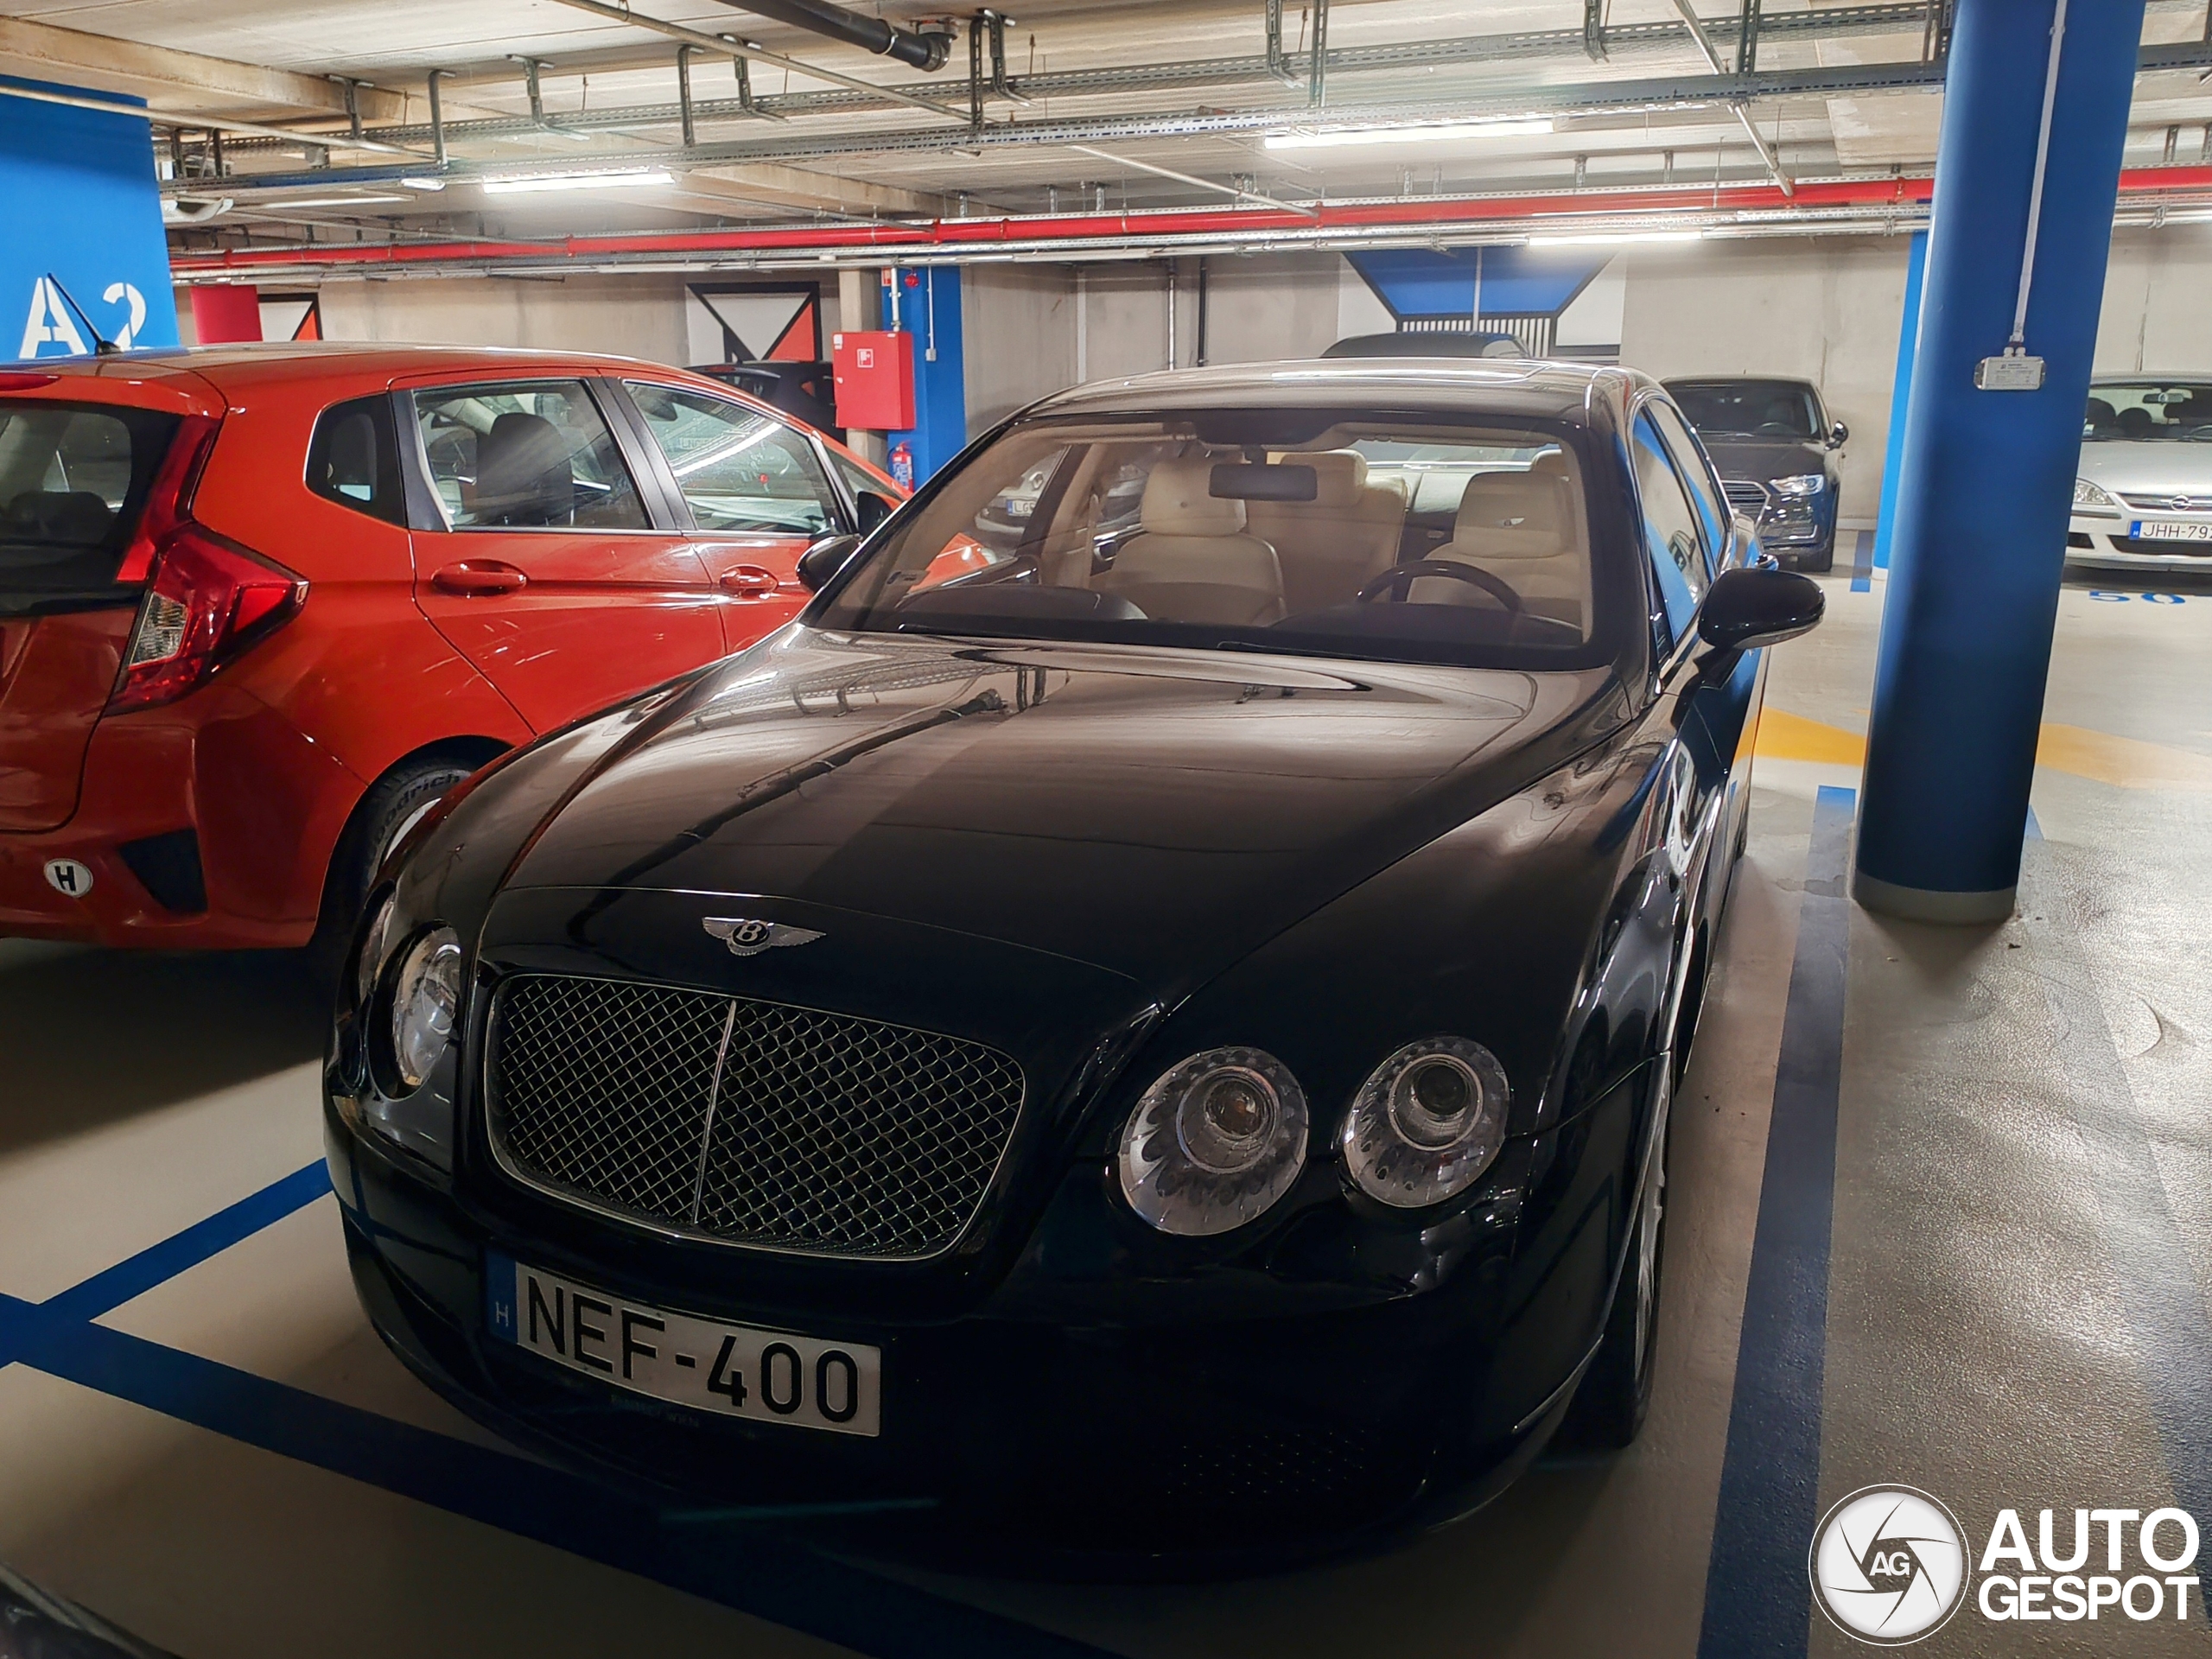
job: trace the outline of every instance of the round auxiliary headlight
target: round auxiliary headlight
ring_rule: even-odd
[[[1255,1219],[1286,1193],[1304,1166],[1307,1134],[1306,1100],[1295,1078],[1277,1058],[1255,1048],[1222,1048],[1192,1056],[1160,1077],[1143,1095],[1124,1128],[1117,1160],[1122,1192],[1135,1212],[1161,1231],[1185,1236],[1224,1233]]]
[[[1496,1057],[1478,1043],[1454,1037],[1438,1037],[1408,1045],[1387,1058],[1364,1082],[1346,1119],[1341,1143],[1348,1168],[1363,1192],[1384,1204],[1409,1209],[1438,1203],[1466,1189],[1486,1170],[1503,1144],[1510,1085]]]
[[[462,952],[460,939],[451,928],[440,926],[421,934],[406,949],[393,982],[391,1009],[392,1055],[398,1081],[409,1090],[418,1088],[442,1055],[451,1039],[462,992]]]

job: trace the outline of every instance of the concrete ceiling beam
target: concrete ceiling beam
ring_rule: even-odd
[[[0,73],[146,98],[158,113],[168,116],[251,114],[264,118],[277,113],[345,119],[346,107],[342,88],[328,79],[77,30],[23,18],[0,16]],[[407,103],[398,92],[365,86],[359,91],[360,113],[365,121],[390,123],[406,119]]]

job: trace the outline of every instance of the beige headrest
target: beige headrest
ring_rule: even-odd
[[[1565,453],[1558,449],[1550,449],[1539,455],[1531,465],[1531,473],[1571,482],[1572,474]]]
[[[1243,500],[1213,497],[1209,487],[1215,458],[1201,455],[1160,461],[1150,471],[1141,501],[1141,516],[1143,531],[1152,534],[1205,537],[1224,537],[1240,535],[1246,526],[1246,512]]]
[[[1569,550],[1573,534],[1567,481],[1553,473],[1532,471],[1477,474],[1466,486],[1456,518],[1452,544],[1441,556],[1461,552],[1485,560],[1552,557]]]
[[[1284,458],[1289,464],[1311,466],[1316,474],[1317,493],[1313,505],[1321,508],[1343,509],[1357,505],[1367,482],[1368,464],[1363,454],[1352,449],[1291,454]]]

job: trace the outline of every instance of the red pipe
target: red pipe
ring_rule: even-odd
[[[550,257],[584,261],[614,255],[669,255],[884,249],[895,255],[917,250],[983,248],[995,243],[1054,241],[1077,248],[1087,240],[1239,232],[1446,226],[1564,216],[1924,204],[1933,196],[1933,180],[1925,176],[1799,184],[1790,197],[1774,185],[1689,186],[1594,196],[1587,193],[1398,200],[1322,207],[1312,214],[1268,208],[1179,210],[1046,217],[941,219],[915,223],[578,237],[537,242],[488,241],[342,245],[266,253],[241,251],[175,256],[171,267],[179,276],[213,276],[237,270],[331,269]],[[2212,188],[2212,167],[2164,167],[2122,172],[2121,195]]]

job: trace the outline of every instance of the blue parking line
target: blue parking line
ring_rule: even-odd
[[[331,1191],[326,1164],[320,1159],[167,1239],[86,1280],[40,1305],[49,1316],[91,1321],[298,1211]]]
[[[1102,1659],[1103,1650],[840,1562],[756,1525],[704,1524],[696,1514],[672,1517],[631,1497],[527,1459],[425,1430],[96,1324],[92,1321],[311,1204],[330,1190],[326,1166],[318,1160],[40,1304],[0,1295],[0,1366],[16,1362],[223,1436],[635,1574],[880,1659],[950,1659],[985,1654],[1023,1659]]]
[[[1871,590],[1871,576],[1873,563],[1876,532],[1867,530],[1856,531],[1850,587],[1852,592],[1867,592]]]
[[[37,1370],[228,1438],[632,1573],[880,1659],[969,1659],[982,1653],[1020,1659],[1102,1659],[1102,1649],[838,1562],[759,1528],[664,1527],[659,1512],[627,1497],[534,1462],[416,1427],[95,1324],[54,1316],[49,1308],[0,1297],[0,1315],[17,1329],[21,1360]]]
[[[1781,1044],[1705,1599],[1699,1659],[1797,1659],[1806,1653],[1810,1607],[1805,1556],[1817,1517],[1829,1260],[1850,912],[1846,880],[1855,791],[1824,786],[1818,792]]]

